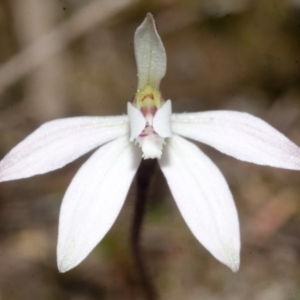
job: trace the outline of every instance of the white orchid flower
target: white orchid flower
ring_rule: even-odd
[[[231,111],[217,111],[177,114],[171,114],[171,101],[163,99],[159,89],[160,82],[166,71],[166,52],[157,31],[152,15],[148,14],[144,21],[136,31],[134,40],[135,54],[138,71],[138,89],[133,102],[127,105],[128,116],[98,117],[78,117],[55,120],[44,124],[9,152],[0,163],[0,180],[4,181],[24,178],[58,169],[91,150],[101,146],[81,168],[71,183],[64,197],[60,213],[57,253],[58,267],[61,272],[67,271],[79,264],[103,238],[113,224],[121,209],[133,178],[142,159],[158,159],[160,167],[166,178],[173,196],[186,223],[200,243],[216,258],[234,271],[239,269],[240,241],[239,224],[235,205],[226,181],[214,163],[196,146],[182,137],[202,142],[238,159],[258,164],[296,170],[300,170],[300,148],[275,129],[262,120],[246,113]]]

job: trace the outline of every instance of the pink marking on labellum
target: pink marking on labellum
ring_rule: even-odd
[[[140,109],[144,117],[145,117],[149,114],[153,116],[154,116],[157,111],[157,107],[155,106],[151,107],[141,107],[141,109]]]
[[[157,134],[154,129],[153,126],[152,126],[147,123],[144,130],[143,130],[139,136],[140,137],[145,137],[151,134],[157,135]]]

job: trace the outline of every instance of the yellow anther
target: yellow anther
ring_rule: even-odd
[[[163,100],[160,92],[157,90],[148,85],[142,89],[137,91],[134,101],[134,103],[138,109],[142,108],[143,107],[147,108],[150,107],[155,107],[158,109],[162,106],[163,102]]]

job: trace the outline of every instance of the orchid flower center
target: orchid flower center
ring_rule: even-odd
[[[157,90],[148,85],[137,92],[134,100],[134,104],[136,108],[140,110],[145,120],[145,126],[141,133],[136,137],[135,141],[141,148],[143,152],[143,159],[160,158],[162,154],[162,149],[164,142],[164,137],[161,137],[154,129],[153,124],[153,120],[157,111],[161,107],[164,102],[162,98],[161,93]]]

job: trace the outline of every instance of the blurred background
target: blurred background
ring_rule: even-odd
[[[133,34],[148,12],[152,11],[167,52],[168,62],[167,74],[160,87],[164,97],[172,100],[174,112],[228,109],[248,112],[262,118],[300,145],[300,1],[296,0],[110,0],[0,0],[0,159],[14,146],[45,121],[65,117],[87,115],[114,115],[126,113],[126,102],[131,100],[136,90],[137,78],[133,50]],[[213,258],[196,240],[183,221],[160,170],[156,170],[151,186],[142,236],[142,247],[148,270],[162,299],[248,300],[300,300],[300,172],[258,166],[238,161],[199,143],[200,148],[214,160],[228,181],[238,209],[241,226],[242,245],[241,266],[238,273],[234,273]],[[60,204],[68,185],[89,154],[62,169],[42,176],[0,184],[0,299],[5,300],[43,300],[144,299],[132,258],[129,241],[136,189],[134,182],[121,213],[112,229],[86,260],[76,268],[64,274],[59,274],[56,265],[57,226]]]

